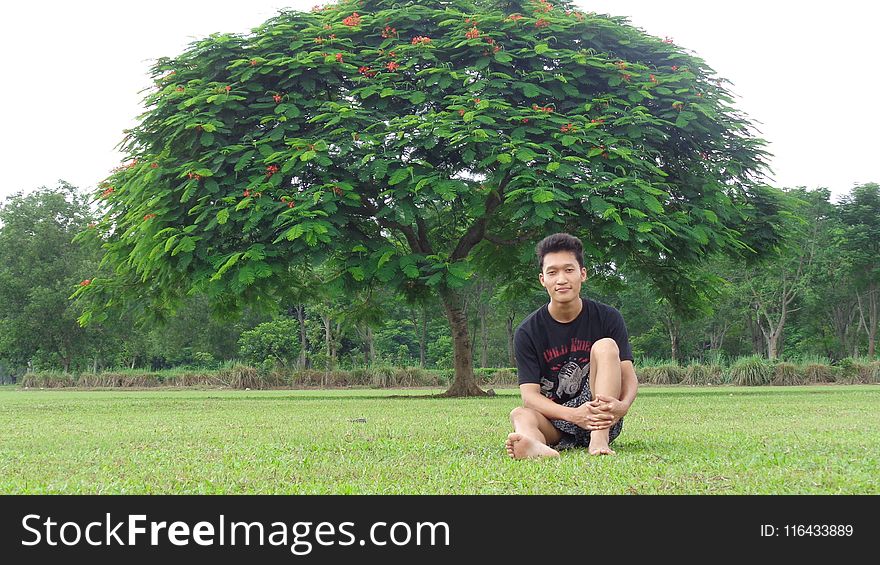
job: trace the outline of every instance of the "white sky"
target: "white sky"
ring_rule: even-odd
[[[37,2],[6,2],[0,9],[0,52],[3,56],[0,90],[0,200],[19,190],[27,192],[63,179],[85,190],[96,186],[123,157],[114,149],[141,112],[142,89],[149,87],[148,69],[155,58],[178,55],[191,42],[215,32],[247,32],[285,7],[309,10],[318,0],[223,0],[153,0],[149,2],[44,0]],[[717,2],[706,0],[577,0],[583,10],[628,16],[633,24],[658,37],[668,37],[698,55],[732,84],[740,107],[759,126],[772,154],[773,184],[781,186],[829,187],[837,197],[847,192],[855,183],[880,182],[877,135],[880,130],[880,113],[875,106],[880,86],[876,27],[880,21],[880,4],[861,0],[839,0],[835,2],[752,0]]]

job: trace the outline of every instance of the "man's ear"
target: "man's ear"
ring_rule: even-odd
[[[543,286],[544,282],[544,278],[543,273],[544,272],[539,273],[539,281],[542,286]]]
[[[581,276],[582,282],[586,282],[587,278],[588,278],[586,269],[587,268],[583,267],[581,269]]]

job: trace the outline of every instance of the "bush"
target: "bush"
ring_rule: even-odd
[[[655,366],[644,367],[639,371],[639,375],[643,381],[652,384],[677,384],[681,382],[684,377],[684,370],[679,365],[669,363]]]
[[[76,376],[71,373],[66,373],[58,371],[35,371],[26,374],[21,382],[22,387],[39,388],[54,388],[71,387],[76,386]]]
[[[815,363],[811,363],[801,367],[807,382],[819,384],[820,383],[831,383],[835,382],[836,372],[835,367],[825,364]]]
[[[685,368],[684,372],[684,376],[681,382],[688,385],[713,385],[722,384],[724,380],[723,370],[721,366],[717,364],[708,364],[706,365],[694,363]]]
[[[164,383],[161,375],[157,373],[140,371],[108,371],[99,373],[82,373],[77,380],[77,386],[89,388],[145,388],[158,386]]]
[[[805,383],[805,377],[803,372],[800,367],[792,363],[782,362],[775,366],[772,384],[780,386],[797,385],[801,385]]]
[[[880,382],[880,361],[873,361],[866,359],[844,358],[839,361],[837,368],[838,372],[837,377],[837,382],[842,382],[850,384],[871,384]]]
[[[299,355],[300,350],[299,335],[299,322],[294,319],[279,319],[257,325],[252,329],[242,333],[239,340],[239,351],[243,360],[253,365],[258,366],[268,360],[283,366],[289,366],[295,363]]]
[[[492,385],[514,385],[518,384],[517,373],[515,368],[478,368],[473,370],[479,386]],[[453,371],[452,376],[455,376]]]
[[[738,360],[731,365],[730,370],[730,379],[733,384],[740,386],[761,386],[769,384],[772,380],[774,373],[774,368],[772,364],[760,356],[750,356]]]

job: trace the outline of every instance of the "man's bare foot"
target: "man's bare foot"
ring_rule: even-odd
[[[518,459],[548,457],[558,457],[559,453],[555,450],[544,444],[530,437],[515,432],[509,434],[506,443],[506,451],[511,458]]]
[[[604,429],[602,430],[593,430],[590,434],[590,443],[588,449],[589,455],[617,455],[609,446],[609,429]]]
[[[589,455],[616,455],[616,452],[612,450],[606,442],[596,441],[592,438],[588,448]]]

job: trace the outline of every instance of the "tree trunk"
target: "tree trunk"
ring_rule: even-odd
[[[750,310],[748,316],[746,317],[752,340],[752,347],[754,354],[759,355],[763,357],[765,354],[765,342],[760,327],[760,320],[755,320],[759,315],[756,310]]]
[[[861,295],[857,295],[858,301],[858,307],[860,318],[860,323],[865,330],[868,337],[868,357],[872,359],[875,355],[876,351],[876,339],[878,323],[878,314],[880,314],[880,301],[878,298],[880,291],[875,284],[871,284],[868,288],[866,295],[865,305],[863,307]],[[867,316],[865,316],[865,310],[867,310]]]
[[[420,366],[421,368],[425,368],[426,364],[426,352],[427,330],[427,308],[422,307],[422,323],[419,344]]]
[[[375,362],[375,344],[373,336],[372,327],[368,325],[366,329],[367,352],[368,356],[368,365],[372,366]]]
[[[322,314],[322,320],[324,325],[325,333],[325,352],[327,357],[328,369],[332,368],[332,357],[331,334],[331,320],[329,314]]]
[[[454,365],[455,373],[453,382],[443,396],[453,397],[470,396],[486,396],[485,392],[477,386],[473,370],[473,365],[471,343],[468,333],[467,311],[464,307],[461,294],[451,289],[441,289],[439,295],[452,333],[454,352]]]
[[[481,300],[479,307],[481,340],[481,367],[484,368],[488,367],[488,325],[487,321],[488,315],[486,304]]]
[[[299,369],[307,369],[307,340],[304,313],[304,305],[296,305],[295,310],[296,316],[299,323],[299,327],[301,351],[297,363]]]
[[[516,363],[514,347],[514,331],[513,324],[515,317],[515,312],[510,312],[507,317],[506,324],[508,347],[508,359],[509,367],[516,367]]]

